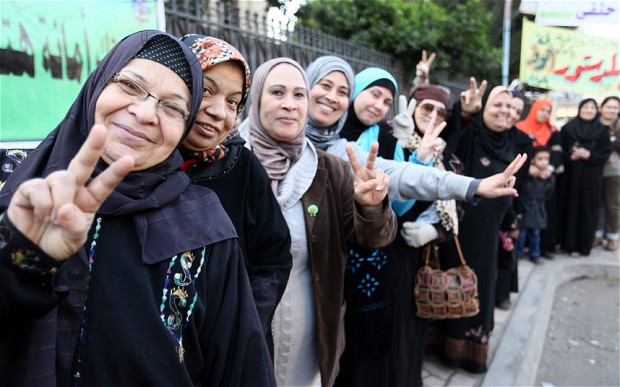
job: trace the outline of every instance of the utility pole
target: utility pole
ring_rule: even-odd
[[[504,6],[503,27],[503,50],[502,73],[502,85],[507,88],[508,85],[509,68],[510,54],[510,46],[511,24],[511,0],[505,0]]]

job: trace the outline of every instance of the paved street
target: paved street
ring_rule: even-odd
[[[433,359],[427,359],[423,368],[423,382],[425,387],[446,386],[497,386],[534,385],[538,363],[541,357],[549,318],[551,312],[555,290],[557,286],[580,277],[601,278],[610,278],[618,282],[620,257],[618,252],[609,252],[600,247],[596,247],[589,257],[574,258],[564,254],[557,254],[554,260],[545,260],[536,266],[527,259],[520,259],[519,264],[519,292],[511,295],[513,307],[507,311],[495,309],[495,328],[489,343],[489,371],[485,374],[473,374],[460,369],[450,368]]]

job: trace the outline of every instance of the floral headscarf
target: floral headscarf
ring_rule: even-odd
[[[203,73],[210,68],[220,63],[228,61],[233,61],[239,64],[244,73],[244,82],[242,96],[238,106],[237,113],[241,113],[245,105],[248,95],[251,83],[251,72],[248,64],[241,53],[234,47],[221,39],[197,34],[190,34],[183,36],[182,41],[189,47],[199,60]],[[223,158],[228,152],[228,148],[224,144],[230,140],[239,137],[239,132],[235,126],[221,143],[200,152],[190,151],[185,148],[181,148],[181,152],[187,161],[183,164],[183,169],[186,170],[192,165],[198,162],[212,163]]]

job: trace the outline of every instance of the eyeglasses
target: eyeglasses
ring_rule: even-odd
[[[429,103],[425,103],[425,104],[420,105],[420,108],[424,110],[425,113],[430,114],[435,110],[437,113],[437,118],[443,120],[445,120],[447,116],[447,110],[441,108]]]
[[[124,74],[120,73],[115,73],[111,81],[117,85],[123,93],[131,97],[136,98],[139,100],[144,101],[149,97],[155,98],[157,107],[161,109],[165,116],[170,119],[187,120],[190,114],[187,110],[176,104],[165,99],[161,99],[155,96],[148,91],[141,85]]]

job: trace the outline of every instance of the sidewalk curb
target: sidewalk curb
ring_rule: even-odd
[[[618,279],[620,275],[618,259],[600,258],[577,258],[559,257],[552,261],[546,262],[533,270],[524,287],[524,291],[520,296],[488,370],[482,381],[481,386],[532,386],[536,378],[538,366],[544,347],[545,340],[556,288],[560,285],[578,278],[599,278]]]

